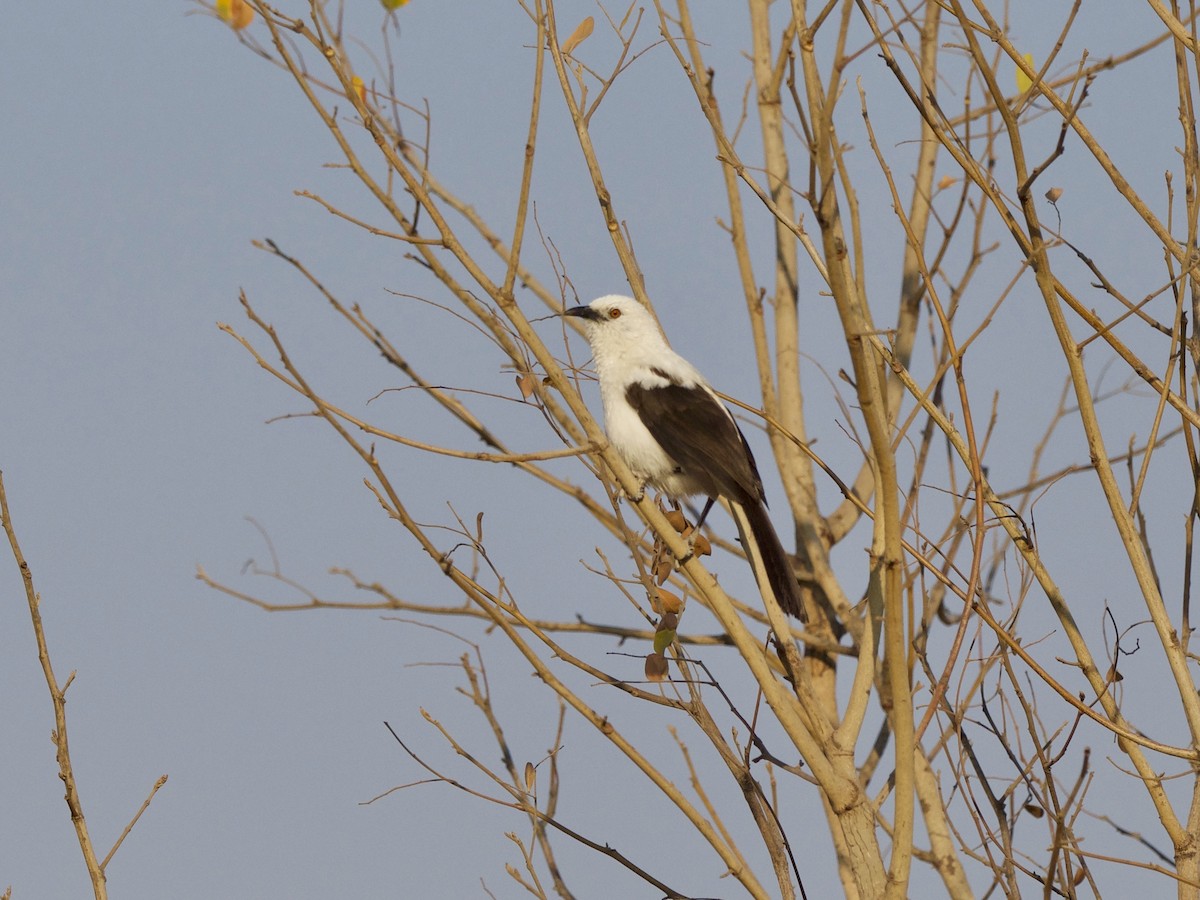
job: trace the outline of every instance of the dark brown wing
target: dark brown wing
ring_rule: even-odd
[[[663,386],[646,387],[635,383],[627,388],[626,397],[652,435],[680,468],[683,474],[702,486],[703,491],[710,496],[722,496],[744,504],[765,503],[761,481],[750,448],[727,410],[707,391],[700,387],[688,387],[673,383]]]

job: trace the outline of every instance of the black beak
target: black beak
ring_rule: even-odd
[[[595,321],[603,319],[601,314],[589,306],[583,305],[566,309],[563,314],[566,316],[571,316]]]

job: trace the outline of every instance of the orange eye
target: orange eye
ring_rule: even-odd
[[[608,314],[611,319],[618,319],[622,315],[622,311],[618,308],[615,307],[609,310]]]

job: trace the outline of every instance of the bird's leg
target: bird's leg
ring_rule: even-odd
[[[644,481],[639,480],[636,494],[630,494],[623,486],[618,485],[620,496],[630,502],[636,504],[641,502],[645,497],[646,489],[646,485]]]
[[[708,497],[705,505],[702,510],[694,527],[693,535],[699,533],[705,521],[707,516],[715,502],[716,497]]]

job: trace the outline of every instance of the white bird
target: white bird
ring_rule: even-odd
[[[697,494],[725,500],[737,526],[761,592],[770,592],[785,612],[807,622],[795,573],[768,516],[762,483],[751,451],[735,420],[697,369],[670,348],[650,313],[632,298],[611,294],[565,311],[565,315],[581,318],[599,379],[608,439],[636,477],[674,499]]]

